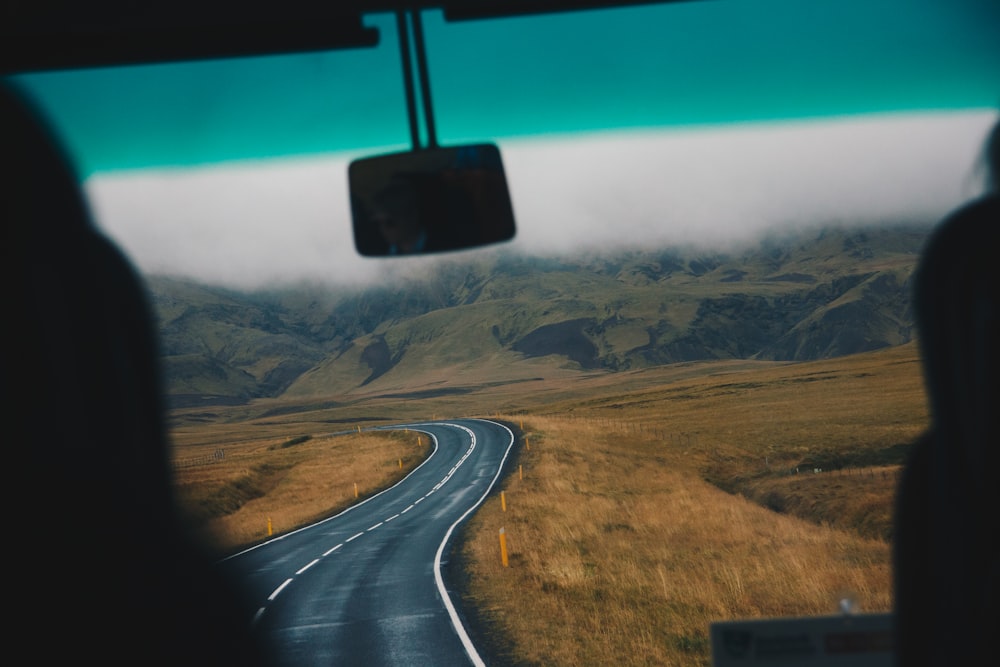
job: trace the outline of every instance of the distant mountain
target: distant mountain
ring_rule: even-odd
[[[148,281],[157,315],[170,397],[175,406],[244,401],[258,397],[308,397],[376,391],[441,391],[454,387],[583,372],[609,372],[694,360],[734,358],[805,360],[832,357],[905,343],[912,338],[910,279],[930,227],[895,226],[869,229],[828,229],[800,235],[772,236],[738,251],[712,253],[690,249],[663,249],[581,257],[535,258],[496,252],[443,259],[427,277],[401,285],[353,289],[311,287],[268,292],[243,293],[172,278],[152,277]]]

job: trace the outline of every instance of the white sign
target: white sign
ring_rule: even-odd
[[[788,667],[792,665],[808,667],[891,667],[894,663],[893,640],[893,618],[891,614],[847,614],[834,616],[745,620],[712,623],[710,629],[713,667]]]

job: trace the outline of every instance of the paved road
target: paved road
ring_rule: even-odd
[[[254,608],[247,610],[248,619],[287,665],[360,665],[453,666],[483,663],[462,627],[441,576],[454,528],[482,502],[496,481],[513,443],[513,435],[505,426],[485,420],[457,420],[406,425],[409,429],[428,433],[436,444],[431,456],[399,484],[336,516],[227,559],[223,564],[252,596]]]

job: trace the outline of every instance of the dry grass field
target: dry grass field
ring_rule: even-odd
[[[371,433],[365,432],[326,436],[235,440],[221,447],[214,444],[194,445],[178,449],[185,455],[176,457],[176,486],[179,502],[208,544],[221,554],[228,553],[330,515],[394,483],[419,464],[430,452],[430,439],[415,433],[399,432]]]
[[[512,663],[530,665],[708,665],[708,628],[711,621],[747,617],[834,613],[840,600],[849,595],[864,612],[891,609],[891,507],[899,466],[911,441],[928,425],[917,347],[910,344],[873,353],[810,363],[730,362],[683,364],[643,373],[598,374],[575,381],[488,388],[468,395],[405,402],[406,414],[425,410],[425,416],[499,415],[524,430],[521,447],[503,486],[508,509],[502,511],[499,498],[490,499],[466,525],[459,548],[465,574],[464,596],[479,609],[481,625]],[[412,433],[315,436],[291,447],[280,446],[301,432],[319,434],[320,424],[307,425],[308,418],[326,422],[368,410],[395,415],[391,402],[335,409],[260,421],[196,423],[190,417],[176,433],[178,459],[208,455],[225,440],[225,462],[178,469],[179,489],[186,506],[206,519],[217,539],[228,548],[261,538],[269,515],[282,530],[353,501],[353,481],[362,480],[367,491],[390,482],[423,454]],[[510,556],[509,568],[500,563],[498,530],[504,527]]]
[[[463,555],[469,569],[469,602],[480,604],[486,626],[509,638],[512,661],[541,665],[704,665],[709,663],[708,628],[712,621],[738,618],[835,613],[840,598],[851,597],[862,611],[885,611],[891,608],[890,544],[892,503],[899,466],[909,443],[927,426],[927,414],[915,345],[828,361],[707,374],[652,388],[561,404],[522,417],[528,446],[521,449],[517,473],[505,481],[506,513],[495,500],[473,517]],[[511,564],[504,569],[499,558],[499,528],[504,527]]]

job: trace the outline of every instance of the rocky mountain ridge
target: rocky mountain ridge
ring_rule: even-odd
[[[772,236],[739,250],[719,253],[693,249],[663,249],[574,257],[527,258],[501,251],[444,257],[425,278],[358,289],[313,286],[248,294],[168,277],[149,277],[148,284],[158,319],[169,395],[174,406],[243,402],[256,398],[326,396],[376,391],[411,391],[579,372],[611,372],[696,360],[736,358],[798,361],[833,357],[905,343],[913,336],[909,281],[930,227],[894,225],[880,228],[815,230],[797,235]]]

